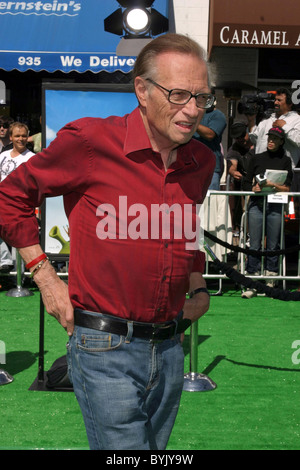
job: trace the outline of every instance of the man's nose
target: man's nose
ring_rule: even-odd
[[[204,115],[204,110],[196,106],[196,99],[195,97],[191,97],[191,98],[185,106],[186,109],[189,115],[193,117],[197,117],[200,114]]]

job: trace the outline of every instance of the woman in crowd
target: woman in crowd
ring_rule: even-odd
[[[285,134],[283,129],[279,127],[272,127],[268,133],[268,139],[267,150],[261,154],[256,154],[250,159],[246,176],[243,182],[243,190],[258,193],[289,192],[292,180],[292,166],[291,159],[286,155],[283,147],[285,140]],[[250,238],[250,249],[260,251],[262,247],[263,213],[264,197],[260,197],[257,195],[250,197],[248,212],[248,226]],[[275,251],[279,249],[280,242],[282,205],[278,203],[266,202],[266,219],[265,223],[266,243],[266,251]],[[276,276],[278,273],[278,255],[267,256],[264,258],[265,276]],[[260,274],[261,270],[261,255],[249,255],[247,261],[247,273],[251,276]],[[257,295],[255,289],[249,289],[242,293],[242,298],[251,298]],[[278,175],[277,182],[275,177],[271,180],[267,178],[268,170],[277,170]],[[270,281],[266,284],[273,287],[274,281]]]

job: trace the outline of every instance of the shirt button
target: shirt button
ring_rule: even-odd
[[[165,245],[166,249],[167,248],[169,244],[166,242]]]
[[[166,280],[166,276],[163,276],[162,279],[164,282]]]

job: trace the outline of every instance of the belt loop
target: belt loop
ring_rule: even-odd
[[[176,318],[172,321],[175,323],[175,328],[174,335],[175,337],[177,333],[178,323],[178,318]]]
[[[127,324],[127,335],[125,339],[125,343],[130,343],[131,339],[132,339],[133,331],[133,321],[128,321]]]
[[[175,324],[175,328],[174,337],[177,333],[178,325],[181,320],[183,316],[183,310],[181,310],[177,316],[173,321]]]

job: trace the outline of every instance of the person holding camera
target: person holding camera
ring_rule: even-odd
[[[266,151],[268,143],[267,138],[267,133],[269,129],[276,126],[284,130],[285,136],[284,148],[286,153],[292,160],[292,167],[295,168],[300,160],[300,117],[298,113],[293,110],[293,105],[291,93],[288,89],[283,87],[277,90],[274,103],[274,111],[269,118],[261,120],[257,125],[257,114],[246,114],[248,121],[248,126],[251,140],[255,146],[255,153],[259,154]]]
[[[252,146],[247,128],[247,124],[243,122],[236,122],[230,126],[230,137],[234,139],[232,146],[228,150],[226,158],[228,174],[232,177],[232,186],[234,191],[240,191],[243,179],[246,174],[249,158],[251,158],[254,153],[252,149],[253,145]],[[238,237],[239,233],[240,223],[244,205],[244,198],[240,196],[234,196],[234,206],[232,212],[232,217],[233,235]]]
[[[290,191],[293,176],[291,159],[284,150],[284,146],[286,138],[284,130],[279,126],[270,128],[267,134],[267,150],[262,153],[254,155],[249,161],[247,172],[242,184],[243,191],[254,191],[256,195],[250,197],[248,209],[248,221],[250,240],[250,249],[258,251],[262,249],[263,210],[264,202],[264,197],[259,197],[259,193],[286,192]],[[281,216],[282,208],[280,203],[267,202],[265,215],[266,251],[275,251],[279,249],[280,236],[281,230]],[[259,275],[261,268],[261,255],[248,255],[246,268],[249,275]],[[278,273],[278,256],[265,256],[265,276],[276,276]],[[282,183],[278,177],[278,183],[267,178],[268,170],[277,170],[278,174],[281,172]],[[257,295],[255,289],[249,289],[242,293],[242,298],[251,298]],[[274,287],[274,281],[269,281],[267,285]]]

